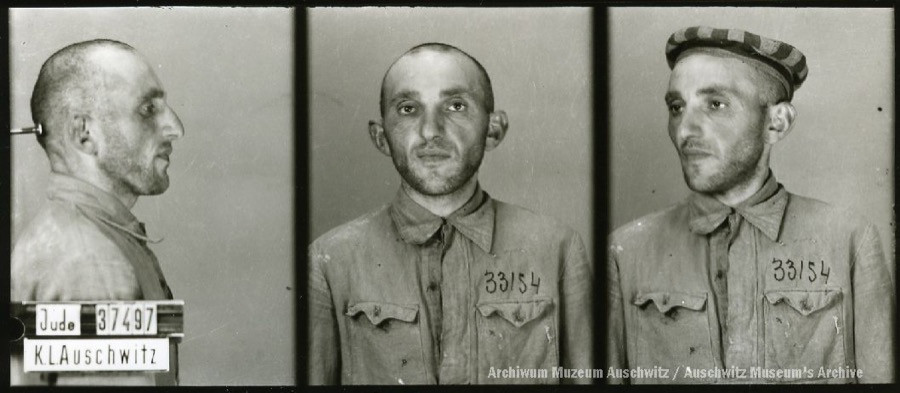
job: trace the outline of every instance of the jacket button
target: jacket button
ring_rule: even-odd
[[[375,306],[373,310],[373,314],[376,318],[377,317],[380,315],[381,310],[379,306]]]

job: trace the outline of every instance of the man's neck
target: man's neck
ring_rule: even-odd
[[[473,195],[477,187],[477,175],[475,175],[461,187],[457,190],[451,193],[443,195],[435,196],[421,194],[410,186],[403,180],[401,186],[410,198],[418,204],[433,214],[442,217],[448,216],[463,206]]]
[[[766,167],[757,170],[755,174],[749,179],[722,193],[716,193],[711,195],[726,206],[734,207],[747,200],[762,188],[769,175],[769,169],[767,165]]]
[[[126,188],[122,186],[117,186],[111,181],[104,176],[92,174],[88,172],[73,172],[67,173],[57,172],[63,175],[76,178],[92,185],[104,191],[109,194],[114,196],[126,207],[131,210],[136,203],[137,197],[138,196],[124,189]]]

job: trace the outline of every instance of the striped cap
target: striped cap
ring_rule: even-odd
[[[724,49],[736,54],[758,60],[774,69],[787,83],[788,96],[792,96],[794,91],[798,89],[807,77],[808,69],[805,56],[797,49],[789,44],[741,30],[731,29],[713,28],[704,26],[695,26],[682,29],[673,33],[667,41],[665,53],[669,67],[673,68],[679,57],[683,52],[689,49],[703,47],[714,47]]]

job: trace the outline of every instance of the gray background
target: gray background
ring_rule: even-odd
[[[690,191],[684,183],[678,159],[667,133],[667,113],[663,98],[667,88],[669,73],[664,54],[665,41],[676,29],[696,25],[741,29],[789,43],[805,54],[810,69],[808,77],[792,101],[799,114],[792,132],[773,149],[771,166],[777,178],[789,191],[855,210],[877,225],[889,259],[893,262],[893,134],[894,108],[893,79],[894,27],[891,9],[723,8],[620,8],[610,10],[610,45],[611,152],[610,217],[613,228],[682,200]]]
[[[175,143],[169,172],[172,186],[161,196],[140,198],[133,211],[146,225],[150,237],[165,237],[164,243],[152,245],[176,298],[185,300],[185,338],[179,349],[181,382],[186,385],[294,384],[294,289],[293,276],[293,11],[288,9],[146,9],[17,9],[10,12],[11,119],[13,128],[31,125],[29,98],[42,62],[54,52],[71,43],[94,38],[111,38],[131,44],[152,64],[168,93],[168,102],[184,122],[185,137]],[[49,168],[46,156],[32,135],[12,137],[12,240],[43,203]]]
[[[508,112],[510,126],[506,138],[496,150],[486,153],[480,172],[481,185],[494,197],[554,217],[575,229],[587,244],[592,241],[591,212],[591,68],[590,11],[584,8],[528,9],[447,9],[391,8],[337,9],[315,8],[309,10],[310,126],[311,236],[315,238],[332,228],[391,201],[399,186],[399,178],[390,159],[376,150],[367,134],[367,121],[380,118],[378,104],[381,79],[390,64],[406,50],[420,43],[438,41],[457,46],[479,60],[490,74],[495,94],[496,109]]]

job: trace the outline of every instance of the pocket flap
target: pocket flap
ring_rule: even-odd
[[[495,301],[478,304],[477,308],[483,317],[488,317],[495,313],[518,328],[541,316],[551,307],[552,303],[550,299],[532,299],[521,301]]]
[[[770,304],[774,305],[783,301],[803,316],[807,316],[834,303],[841,295],[840,290],[830,289],[823,290],[770,290],[765,292],[765,297]]]
[[[707,301],[707,296],[705,293],[699,294],[695,294],[679,292],[654,292],[650,293],[640,293],[635,297],[634,304],[642,307],[651,301],[661,313],[666,313],[675,307],[683,307],[690,310],[699,311],[703,310]]]
[[[359,302],[348,307],[345,315],[353,317],[363,312],[373,325],[379,325],[384,321],[388,319],[395,319],[406,322],[415,322],[418,311],[418,305],[402,305],[379,302]]]

